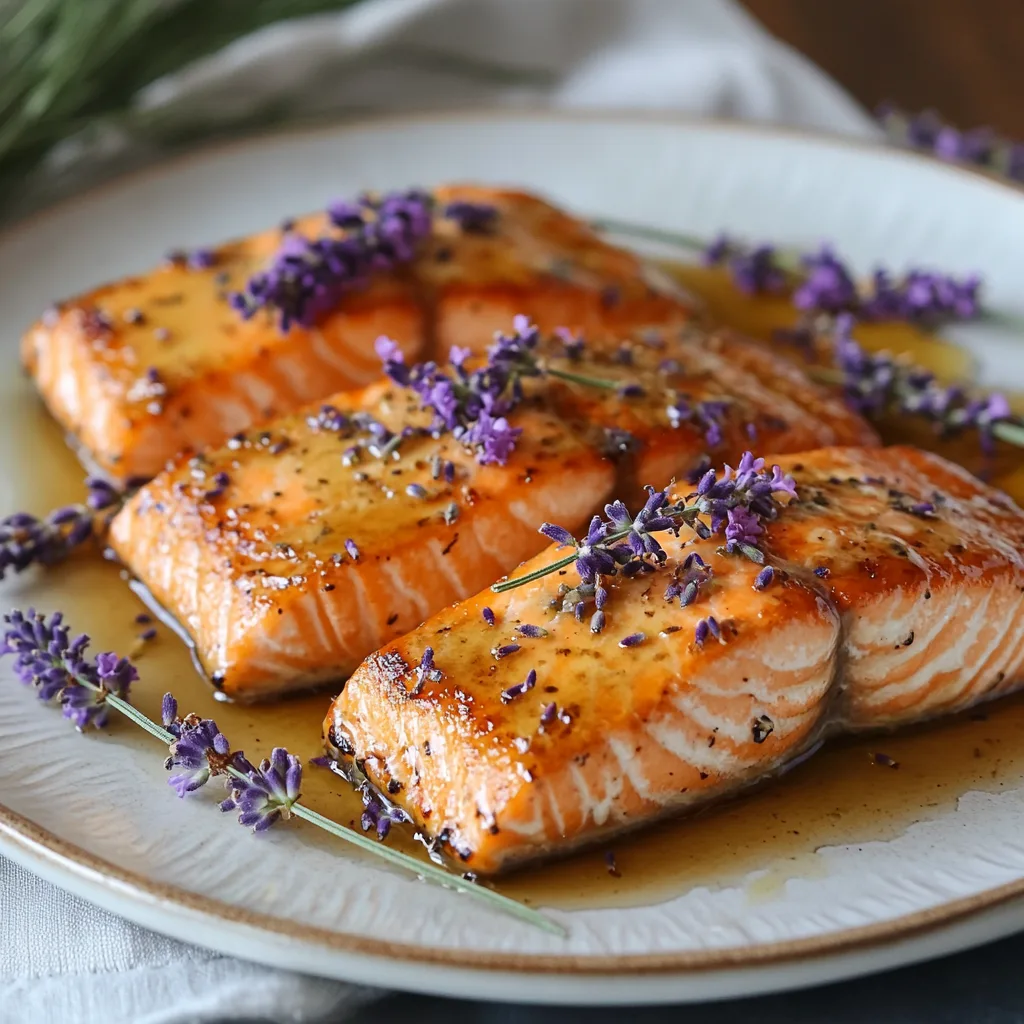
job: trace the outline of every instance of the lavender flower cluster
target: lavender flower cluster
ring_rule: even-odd
[[[797,309],[807,313],[837,314],[847,312],[863,320],[901,320],[932,326],[945,322],[976,319],[982,312],[979,299],[980,279],[973,275],[963,279],[914,268],[898,278],[885,269],[876,269],[866,287],[860,289],[846,263],[827,244],[815,253],[800,255],[765,245],[750,247],[723,234],[704,250],[704,260],[707,265],[727,265],[737,287],[747,294],[779,294],[792,287],[791,300]]]
[[[998,136],[990,127],[979,127],[961,131],[943,121],[935,112],[930,110],[911,115],[890,104],[883,104],[877,112],[878,119],[892,140],[909,147],[929,152],[943,160],[960,162],[980,166],[1018,181],[1024,181],[1024,143],[1011,141]]]
[[[488,348],[486,365],[471,372],[466,367],[469,351],[456,346],[452,348],[449,360],[452,372],[444,373],[434,361],[407,366],[397,345],[388,338],[377,339],[377,351],[384,364],[385,373],[400,386],[411,389],[420,397],[423,407],[434,414],[433,431],[450,432],[458,440],[475,450],[479,463],[505,464],[522,431],[510,425],[507,416],[523,398],[522,379],[542,374],[536,353],[540,333],[526,316],[514,317],[512,335],[497,334],[495,343]]]
[[[302,776],[302,762],[283,748],[274,748],[269,759],[265,759],[256,767],[239,751],[232,751],[228,740],[212,719],[202,719],[193,714],[180,718],[176,699],[168,692],[163,698],[161,712],[163,728],[172,736],[165,768],[169,771],[176,770],[167,781],[181,798],[205,785],[214,776],[225,775],[229,796],[219,805],[223,811],[239,810],[238,822],[256,832],[266,830],[279,820],[288,818],[299,799]]]
[[[19,512],[0,519],[0,580],[10,571],[20,573],[34,564],[50,565],[65,559],[72,550],[84,543],[94,534],[93,512],[105,509],[117,503],[121,496],[113,486],[103,479],[90,477],[85,481],[89,491],[85,506],[78,504],[62,507],[41,518],[25,512]]]
[[[420,244],[431,232],[433,199],[427,192],[413,190],[376,196],[364,195],[355,202],[340,201],[331,205],[326,212],[336,232],[312,240],[292,232],[284,239],[267,269],[251,276],[244,291],[229,296],[230,305],[247,320],[262,309],[277,311],[281,331],[287,333],[293,323],[306,328],[315,323],[318,317],[336,306],[346,293],[366,288],[373,273],[388,270],[413,259]]]
[[[557,544],[575,548],[575,554],[528,575],[496,584],[494,590],[512,589],[573,562],[582,582],[576,588],[562,587],[563,607],[582,621],[588,600],[593,599],[596,607],[590,629],[597,634],[604,628],[608,590],[603,584],[603,577],[619,574],[628,577],[654,572],[668,557],[655,533],[677,534],[684,524],[702,538],[724,534],[726,550],[763,564],[764,556],[759,546],[765,521],[776,519],[779,509],[778,496],[797,497],[794,481],[777,466],[768,471],[763,460],[746,451],[736,469],[726,466],[721,477],[711,468],[699,480],[696,491],[681,502],[669,503],[667,491],[656,491],[649,486],[646,504],[634,517],[621,500],[605,505],[605,518],[594,516],[585,537],[578,541],[562,526],[545,522],[539,531]],[[679,597],[683,607],[695,601],[700,587],[710,576],[710,570],[696,554],[685,559],[681,574],[667,586],[666,599]]]
[[[949,436],[971,429],[977,430],[984,451],[993,450],[995,437],[1002,436],[1009,440],[1024,427],[1024,420],[1013,415],[1006,397],[998,393],[972,398],[961,387],[941,385],[931,373],[918,367],[901,364],[888,355],[868,353],[852,338],[853,318],[845,313],[835,318],[832,336],[833,356],[847,400],[858,411],[871,415],[896,412],[923,417],[934,423],[942,434]]]
[[[25,614],[16,609],[4,616],[4,632],[0,656],[14,655],[14,672],[24,684],[35,687],[40,701],[59,700],[64,714],[81,731],[90,725],[101,729],[108,721],[109,709],[106,699],[109,693],[126,699],[131,684],[137,680],[138,673],[128,660],[108,652],[89,658],[87,654],[90,638],[83,633],[72,640],[60,613],[47,617],[30,609]]]

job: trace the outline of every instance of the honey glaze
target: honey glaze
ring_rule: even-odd
[[[819,848],[895,838],[912,824],[950,812],[963,793],[1016,787],[1024,777],[1024,694],[958,716],[888,735],[837,739],[780,778],[687,818],[666,822],[547,865],[526,868],[495,883],[502,892],[534,905],[569,908],[650,905],[681,895],[693,887],[743,884],[752,904],[778,898],[788,878],[818,878],[828,870]],[[136,621],[140,614],[153,615],[133,592],[119,567],[102,559],[97,547],[51,572],[32,571],[4,583],[3,606],[63,612],[73,631],[92,634],[94,651],[112,650],[135,657],[142,679],[133,687],[133,703],[158,720],[161,696],[170,689],[182,710],[214,718],[235,747],[256,761],[281,745],[305,760],[321,753],[321,723],[334,691],[329,689],[264,705],[225,704],[195,671],[188,648],[167,626],[157,623],[155,640],[138,639],[151,623]],[[6,411],[10,430],[0,431],[0,458],[13,469],[3,484],[4,511],[24,509],[38,513],[84,496],[79,465],[26,383]],[[772,328],[794,322],[793,308],[783,299],[745,298],[734,291],[721,271],[690,267],[677,271],[687,286],[704,298],[713,317],[757,338],[770,339]],[[1024,502],[1024,456],[1003,450],[994,460],[980,456],[974,439],[943,441],[903,420],[883,425],[885,440],[916,443],[954,458]],[[857,334],[866,347],[904,353],[946,379],[970,379],[970,360],[960,349],[904,325],[869,325]],[[328,770],[309,765],[303,776],[303,802],[326,816],[358,828],[362,800]],[[161,745],[127,723],[116,719],[110,728],[120,741],[138,748],[140,757],[163,759]],[[303,822],[292,822],[296,841],[323,844],[356,859],[367,856]],[[425,851],[404,829],[395,828],[386,842],[424,859]],[[220,783],[214,795],[202,790],[187,799],[208,800],[215,815]],[[239,842],[258,842],[240,830]],[[178,799],[168,787],[165,799]],[[605,858],[614,854],[614,871]],[[59,713],[40,707],[38,714]]]

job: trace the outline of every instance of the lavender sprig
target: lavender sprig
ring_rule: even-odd
[[[688,234],[611,220],[593,221],[593,227],[626,237],[651,240],[699,254],[705,264],[727,266],[738,289],[748,294],[780,294],[790,289],[793,303],[801,311],[834,314],[843,310],[865,320],[904,320],[932,329],[944,323],[982,318],[1008,320],[1006,316],[984,309],[979,296],[981,284],[977,276],[958,277],[916,268],[898,276],[883,267],[875,270],[867,284],[858,284],[847,264],[827,245],[815,253],[804,253],[795,248],[764,244],[750,245],[723,233],[710,242]]]
[[[963,278],[913,268],[898,278],[884,268],[876,269],[866,285],[858,286],[851,270],[830,246],[823,245],[817,253],[801,254],[794,250],[762,246],[750,247],[737,240],[715,240],[704,252],[705,262],[729,266],[736,287],[748,294],[779,293],[791,285],[793,306],[804,312],[833,314],[847,312],[863,320],[902,320],[932,328],[944,323],[977,319],[982,311],[979,299],[980,279],[974,275]],[[760,254],[757,273],[750,270],[754,253]]]
[[[995,392],[983,397],[971,397],[962,387],[941,385],[928,370],[901,362],[884,353],[869,353],[852,338],[853,317],[841,314],[833,322],[831,340],[834,370],[811,367],[810,372],[821,379],[841,386],[849,404],[859,412],[871,416],[895,413],[920,417],[932,423],[942,436],[953,436],[976,429],[983,451],[992,452],[994,438],[1024,448],[1024,418],[1014,415],[1005,396]]]
[[[109,701],[115,698],[126,698],[131,685],[138,677],[136,670],[128,661],[110,653],[101,654],[90,660],[86,656],[90,638],[83,634],[70,641],[68,629],[59,612],[48,619],[30,608],[26,614],[15,609],[4,617],[5,629],[0,655],[15,655],[14,671],[21,681],[36,688],[39,699],[47,702],[56,699],[62,704],[64,718],[69,718],[80,731],[91,725],[100,729],[107,724]]]
[[[384,365],[384,373],[399,386],[410,389],[418,395],[424,409],[433,413],[433,433],[449,432],[458,440],[475,451],[480,464],[505,464],[521,434],[520,428],[511,426],[507,417],[524,398],[523,381],[528,378],[550,376],[587,386],[620,391],[621,382],[591,377],[549,366],[538,354],[539,332],[526,316],[519,315],[513,318],[513,335],[498,334],[488,350],[486,365],[470,372],[465,365],[470,353],[457,346],[452,348],[449,359],[450,371],[445,373],[434,361],[407,366],[398,344],[385,336],[378,339],[376,349]]]
[[[975,165],[1017,181],[1024,181],[1024,144],[998,135],[989,127],[960,130],[945,122],[932,110],[910,114],[890,104],[883,104],[877,112],[877,117],[891,140],[911,148],[930,152],[940,159]]]
[[[367,287],[373,274],[411,261],[431,230],[433,198],[423,191],[413,190],[376,196],[363,195],[355,202],[337,202],[328,209],[328,217],[337,232],[312,239],[288,233],[266,269],[250,277],[244,292],[231,294],[228,302],[246,320],[262,309],[277,311],[280,330],[286,334],[293,324],[309,328],[347,294]]]
[[[491,585],[494,592],[504,592],[537,580],[574,563],[583,585],[574,592],[607,593],[601,585],[602,576],[620,574],[627,577],[650,572],[665,561],[666,554],[653,533],[677,533],[684,524],[703,540],[719,532],[726,537],[726,549],[763,564],[764,556],[758,545],[764,522],[777,518],[779,507],[776,495],[797,496],[793,479],[783,474],[777,465],[768,472],[763,461],[747,451],[735,469],[726,466],[720,478],[714,469],[709,469],[699,481],[696,491],[680,502],[670,503],[666,492],[648,488],[649,499],[634,518],[620,501],[605,506],[606,520],[595,515],[585,537],[577,541],[568,530],[555,524],[544,523],[539,531],[560,546],[573,546],[572,553],[532,572]]]
[[[248,762],[240,752],[233,752],[214,722],[191,715],[179,718],[177,702],[170,693],[164,696],[161,708],[162,725],[155,722],[128,702],[129,685],[139,677],[132,663],[114,654],[101,654],[92,661],[85,659],[90,637],[83,634],[72,640],[59,612],[48,618],[30,609],[26,614],[15,609],[6,615],[1,655],[15,656],[15,674],[27,685],[35,686],[41,700],[61,699],[66,715],[81,729],[87,724],[105,726],[109,708],[117,711],[170,749],[169,766],[200,772],[189,781],[194,783],[206,768],[208,773],[194,786],[174,775],[168,780],[179,796],[203,786],[215,773],[229,776],[229,809],[240,809],[239,822],[261,830],[290,815],[300,818],[397,867],[474,898],[548,932],[565,938],[566,931],[550,918],[468,878],[456,876],[435,865],[418,860],[321,815],[300,802],[301,763],[281,747],[257,767]],[[89,692],[92,705],[87,706],[78,691]]]
[[[0,519],[0,580],[10,571],[21,573],[34,564],[51,565],[65,560],[74,549],[87,542],[95,534],[94,513],[107,509],[119,503],[123,496],[114,486],[102,478],[88,477],[85,482],[88,492],[85,504],[73,504],[54,510],[41,519],[27,512],[19,512]]]

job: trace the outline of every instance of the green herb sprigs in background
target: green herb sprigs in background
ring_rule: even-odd
[[[145,130],[142,111],[129,115],[132,98],[149,83],[221,48],[240,37],[280,20],[347,8],[358,0],[0,0],[0,179],[11,181],[28,173],[55,144],[102,119],[129,117],[133,128]]]

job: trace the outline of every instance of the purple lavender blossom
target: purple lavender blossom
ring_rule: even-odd
[[[176,699],[172,693],[168,692],[163,695],[161,706],[161,723],[166,730],[176,737],[180,736],[182,724],[182,722],[178,714],[178,704]]]
[[[232,306],[246,320],[262,309],[277,311],[281,331],[286,334],[293,324],[310,328],[323,314],[336,307],[346,294],[367,288],[373,274],[413,260],[421,242],[429,235],[432,223],[432,198],[425,193],[414,190],[405,193],[393,192],[380,197],[362,196],[357,204],[335,203],[328,209],[331,222],[345,233],[312,239],[287,233],[266,269],[250,277],[245,291],[228,297]]]
[[[700,619],[695,627],[695,643],[702,648],[710,637],[720,641],[722,639],[720,626],[716,619],[712,616]]]
[[[836,256],[830,246],[823,245],[819,252],[803,258],[805,276],[793,293],[793,303],[799,309],[836,313],[857,307],[859,300],[856,286],[848,269]]]
[[[192,269],[207,269],[213,267],[217,262],[217,254],[213,249],[207,248],[198,248],[188,253],[186,259],[187,265]]]
[[[103,478],[95,476],[86,477],[85,484],[89,492],[86,499],[86,505],[94,511],[100,511],[118,505],[123,498],[123,494],[115,485]]]
[[[523,398],[522,379],[541,375],[535,352],[540,334],[525,316],[516,316],[513,335],[498,334],[493,345],[488,350],[486,365],[471,372],[466,367],[466,353],[456,348],[450,363],[452,373],[445,373],[432,361],[408,367],[398,359],[391,342],[378,342],[378,353],[383,357],[385,373],[400,386],[410,388],[418,394],[424,408],[434,414],[433,432],[449,432],[460,442],[475,450],[477,460],[483,464],[506,464],[521,434],[521,429],[510,425],[507,416]],[[454,466],[445,476],[454,477]]]
[[[18,574],[34,564],[51,565],[65,559],[73,549],[87,541],[93,534],[93,518],[89,509],[81,505],[72,505],[54,510],[42,520],[28,513],[15,513],[0,520],[0,579],[4,578],[9,569]]]
[[[415,670],[416,680],[413,686],[409,691],[410,695],[417,695],[421,692],[427,681],[439,681],[444,674],[434,664],[434,650],[430,647],[426,647],[420,661]]]
[[[776,294],[785,290],[788,280],[785,271],[778,265],[776,249],[772,246],[763,245],[733,255],[729,263],[734,283],[740,290],[749,295],[760,294]]]
[[[701,587],[709,583],[713,576],[712,570],[695,551],[688,555],[670,583],[666,588],[664,596],[666,601],[671,601],[678,597],[681,607],[687,607],[695,602],[699,595]]]
[[[703,253],[703,262],[709,266],[727,264],[736,287],[747,294],[779,293],[784,290],[788,282],[787,274],[778,262],[776,249],[768,244],[749,248],[722,233],[706,247]]]
[[[230,796],[219,805],[223,811],[239,810],[238,823],[252,828],[254,832],[264,831],[281,819],[287,820],[291,815],[292,807],[299,801],[302,775],[302,761],[279,746],[273,750],[270,758],[262,761],[258,767],[249,766],[245,780],[230,775],[228,782]]]
[[[887,355],[868,353],[852,338],[853,318],[840,316],[836,320],[833,330],[833,354],[835,365],[842,372],[844,393],[849,404],[860,412],[872,415],[893,411],[924,417],[934,423],[940,433],[949,436],[971,429],[977,430],[983,450],[992,451],[995,432],[1001,425],[1020,424],[1020,418],[1013,415],[1005,396],[995,393],[982,398],[971,399],[960,387],[941,385],[930,372],[897,362]]]
[[[165,762],[165,769],[181,769],[168,778],[168,782],[180,798],[206,784],[212,775],[225,773],[228,767],[232,765],[241,769],[240,755],[233,755],[228,740],[220,731],[215,721],[190,715],[181,722],[175,740],[169,745],[170,755]],[[168,709],[165,705],[162,709],[165,719]],[[175,701],[173,721],[176,717],[177,707]]]
[[[530,669],[526,677],[522,682],[509,687],[501,692],[500,697],[502,703],[508,703],[523,695],[530,690],[536,685],[537,677],[537,673],[535,669]]]
[[[72,676],[65,687],[61,696],[64,717],[72,721],[80,732],[90,724],[97,728],[105,727],[109,717],[109,706],[106,699],[108,693],[127,699],[130,685],[138,679],[137,670],[128,660],[108,651],[97,655],[91,671]],[[98,691],[85,684],[85,680],[102,688]]]
[[[549,635],[547,630],[542,627],[531,624],[521,624],[516,628],[520,635],[529,638],[542,638]]]
[[[34,686],[41,701],[59,699],[63,706],[63,714],[81,730],[90,725],[100,728],[106,725],[108,717],[107,694],[127,699],[130,686],[139,676],[129,661],[111,653],[100,654],[92,660],[85,658],[90,639],[85,633],[70,641],[68,627],[64,625],[60,612],[48,618],[30,608],[26,614],[14,609],[4,617],[5,627],[0,656],[15,655],[14,672],[24,684]]]
[[[666,409],[672,428],[678,428],[685,422],[694,424],[703,430],[705,442],[713,449],[723,442],[723,429],[731,402],[721,400],[709,400],[694,402],[687,395],[678,395]]]

